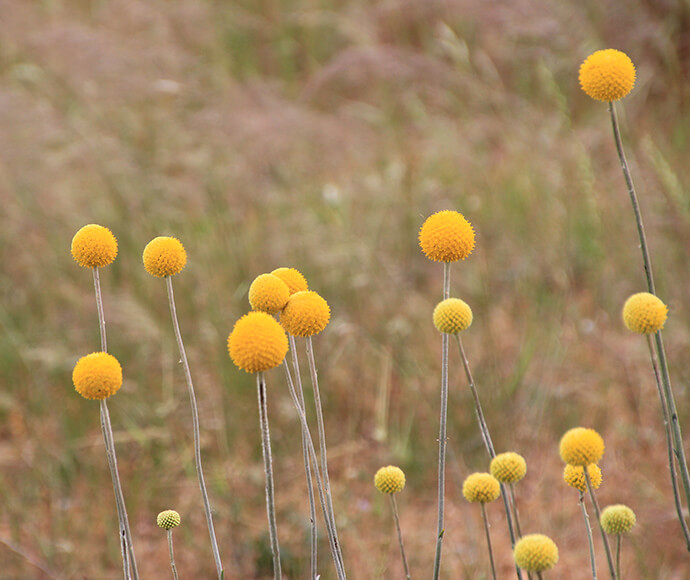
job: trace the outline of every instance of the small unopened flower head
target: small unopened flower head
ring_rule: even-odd
[[[275,314],[284,308],[290,296],[290,292],[286,283],[280,278],[272,274],[261,274],[254,280],[250,286],[248,296],[251,307],[255,310],[266,312],[270,314]]]
[[[584,474],[584,467],[567,464],[564,469],[563,478],[568,485],[584,493],[587,491],[586,482]],[[598,489],[602,482],[602,471],[596,463],[592,463],[587,466],[588,475],[593,488]]]
[[[579,79],[582,90],[589,96],[596,100],[609,102],[618,100],[626,96],[633,88],[636,76],[634,64],[626,54],[614,49],[606,49],[594,52],[581,64],[579,72]]]
[[[330,319],[330,308],[325,299],[315,292],[307,290],[298,292],[291,295],[280,316],[280,322],[288,333],[294,336],[306,337],[318,334],[326,327]]]
[[[404,473],[399,467],[390,465],[389,466],[381,467],[375,474],[374,482],[376,489],[382,493],[391,494],[399,492],[403,490],[406,482]]]
[[[264,312],[254,311],[243,316],[236,322],[227,342],[229,355],[236,366],[249,373],[261,372],[277,366],[283,362],[288,350],[288,339],[281,325],[270,315]]]
[[[519,481],[525,477],[527,468],[525,459],[517,453],[513,452],[507,452],[496,455],[491,461],[490,466],[490,473],[501,483],[514,483]]]
[[[157,526],[165,530],[169,530],[176,527],[180,525],[181,521],[180,515],[177,511],[173,510],[164,510],[158,514],[157,519]]]
[[[72,375],[73,383],[77,392],[86,399],[97,400],[103,400],[115,394],[121,387],[123,378],[121,365],[115,357],[105,352],[95,352],[80,358],[74,367]]]
[[[294,268],[282,267],[272,271],[271,273],[284,281],[288,287],[291,295],[297,292],[308,290],[308,284],[306,279],[303,274]]]
[[[177,238],[165,236],[161,236],[155,238],[148,243],[143,252],[143,261],[146,271],[150,274],[156,277],[165,277],[174,275],[178,273],[185,267],[187,259],[186,252],[182,244]]]
[[[433,322],[438,331],[443,333],[454,334],[464,331],[470,326],[473,320],[473,314],[470,306],[461,299],[453,298],[449,298],[438,303],[433,312]]]
[[[462,491],[465,498],[470,502],[474,502],[487,503],[496,500],[500,495],[500,484],[498,480],[489,473],[473,473],[466,478],[464,482]]]
[[[602,512],[600,522],[603,530],[608,534],[623,534],[628,532],[633,528],[636,523],[636,516],[632,509],[625,505],[619,504],[606,507]]]
[[[74,235],[71,245],[71,254],[80,266],[92,268],[106,266],[113,262],[118,252],[118,246],[116,238],[110,230],[103,226],[95,224],[90,224],[83,227]]]
[[[443,210],[428,217],[422,226],[419,233],[419,242],[422,250],[427,257],[433,261],[452,262],[465,259],[472,251],[475,245],[475,234],[471,225],[463,215],[458,212],[450,210]]]
[[[634,294],[627,299],[623,308],[623,320],[626,327],[631,331],[642,334],[652,334],[663,328],[665,322],[667,318],[668,308],[660,299],[651,293],[643,292]]]
[[[581,427],[577,427],[566,432],[561,439],[559,447],[561,458],[565,463],[577,466],[586,466],[592,463],[598,463],[604,452],[604,442],[602,438],[595,430]]]
[[[530,534],[524,536],[515,544],[514,553],[514,558],[517,566],[524,570],[531,572],[540,572],[548,570],[554,567],[558,561],[559,556],[557,546],[548,536],[541,534]]]

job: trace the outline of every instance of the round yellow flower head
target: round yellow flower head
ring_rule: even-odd
[[[627,299],[624,305],[622,315],[625,326],[631,331],[642,334],[650,334],[655,333],[662,328],[667,318],[668,308],[659,298],[652,294],[644,292],[634,294]]]
[[[284,308],[290,296],[290,292],[286,283],[280,278],[272,274],[260,274],[252,283],[249,289],[249,301],[251,306],[254,310],[263,311],[271,314],[275,314]]]
[[[291,296],[281,314],[280,321],[287,332],[294,336],[306,337],[320,333],[326,326],[330,319],[330,309],[325,299],[315,292],[310,290],[297,292]]]
[[[496,500],[500,495],[500,483],[494,476],[489,473],[473,473],[466,478],[464,482],[462,491],[465,498],[470,502],[474,502],[487,503]]]
[[[308,290],[308,284],[306,279],[301,272],[293,268],[282,267],[272,271],[271,274],[280,278],[287,284],[291,295],[297,292]]]
[[[632,509],[627,506],[620,504],[607,506],[602,512],[600,522],[603,530],[608,534],[623,534],[628,532],[633,528],[636,523],[636,517]]]
[[[525,459],[520,455],[514,452],[507,452],[496,455],[491,461],[490,466],[490,473],[501,483],[514,483],[520,481],[526,474],[527,467]]]
[[[95,352],[80,358],[74,367],[72,377],[76,391],[86,399],[95,400],[103,400],[115,394],[121,387],[123,378],[121,365],[115,357],[105,352]]]
[[[433,261],[454,262],[465,258],[470,255],[475,245],[475,234],[471,225],[461,213],[450,210],[443,210],[428,217],[422,226],[419,233],[419,243],[425,255]]]
[[[391,494],[399,492],[403,490],[406,482],[404,473],[399,467],[390,465],[385,467],[381,467],[375,474],[374,482],[376,489],[382,493]]]
[[[176,527],[180,525],[181,521],[180,515],[177,511],[173,510],[166,510],[159,513],[157,517],[157,526],[165,530],[169,530]]]
[[[89,268],[106,266],[113,262],[118,252],[118,246],[116,238],[108,228],[95,224],[90,224],[83,227],[74,235],[71,245],[71,254],[80,266]]]
[[[281,325],[271,316],[265,312],[255,311],[243,316],[236,322],[232,331],[228,337],[228,352],[235,365],[249,373],[264,371],[277,366],[283,362],[288,350],[288,339]]]
[[[567,484],[583,493],[587,491],[586,482],[584,474],[584,467],[567,464],[564,469],[563,478]],[[602,471],[596,463],[592,463],[587,466],[588,474],[593,488],[598,489],[602,482]]]
[[[156,277],[165,277],[174,275],[178,273],[185,267],[187,259],[186,252],[182,244],[177,238],[164,236],[160,236],[155,238],[148,243],[143,252],[143,261],[146,271],[150,274]]]
[[[557,546],[548,536],[541,534],[531,534],[523,536],[515,545],[514,552],[514,558],[517,566],[524,570],[531,572],[541,572],[553,568],[558,561],[559,556]]]
[[[449,298],[438,303],[433,312],[433,322],[438,331],[443,333],[454,334],[466,330],[471,324],[473,320],[473,314],[469,305],[462,300],[455,298]]]
[[[597,51],[590,55],[582,64],[579,71],[579,81],[582,89],[587,95],[596,100],[609,102],[618,100],[626,96],[633,88],[636,76],[634,64],[626,54],[614,49],[607,49]]]
[[[576,466],[586,466],[592,463],[598,463],[604,452],[604,442],[602,438],[595,430],[581,427],[577,427],[566,432],[561,439],[559,448],[561,457],[565,463]]]

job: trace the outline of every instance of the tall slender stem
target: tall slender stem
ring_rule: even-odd
[[[167,536],[169,549],[169,553],[172,572],[174,580],[178,580],[178,576],[175,562],[174,557],[173,543],[172,536],[172,528],[167,531]]]
[[[597,580],[597,574],[592,533],[589,516],[588,515],[585,504],[585,497],[584,492],[580,491],[579,494],[579,502],[585,523],[588,541],[593,580]]]
[[[617,580],[617,577],[614,565],[609,542],[608,543],[608,538],[601,525],[601,517],[600,510],[598,505],[587,467],[584,465],[583,470],[587,489],[589,494],[595,511],[596,517],[601,534],[605,550],[608,565],[612,580]]]
[[[214,528],[210,504],[204,478],[201,459],[199,417],[197,404],[189,365],[179,326],[175,303],[171,276],[166,276],[166,286],[170,310],[174,331],[180,354],[181,361],[183,365],[189,396],[192,415],[195,464],[201,494],[215,563],[217,570],[218,577],[222,578],[223,569]]]
[[[398,539],[406,578],[408,580],[411,578],[403,542],[403,540],[397,507],[397,503],[395,499],[394,494],[389,494],[390,500],[391,505],[394,517]]]
[[[485,504],[482,501],[480,504],[482,516],[484,523],[485,531],[487,542],[488,549],[493,580],[496,580],[496,572],[490,535],[488,518],[486,512]]]
[[[621,540],[621,534],[619,533],[616,538],[616,570],[617,576],[620,580],[621,576],[620,569],[621,571],[620,562]]]
[[[519,521],[519,515],[516,500],[514,485],[512,482],[508,486],[512,507],[513,514],[515,523],[515,530],[517,538],[518,539],[522,537],[521,527]]]

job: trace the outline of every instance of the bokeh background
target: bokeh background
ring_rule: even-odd
[[[430,576],[435,546],[440,343],[430,315],[441,295],[442,267],[425,259],[417,245],[417,231],[429,213],[442,209],[461,210],[477,229],[477,250],[452,269],[452,294],[470,303],[476,319],[463,338],[497,450],[516,450],[527,458],[528,474],[517,489],[523,531],[548,533],[560,546],[561,562],[549,578],[590,578],[586,538],[576,491],[564,485],[557,443],[564,430],[579,425],[597,428],[607,441],[599,503],[628,503],[640,522],[623,548],[625,578],[683,579],[690,577],[690,562],[673,509],[660,410],[644,339],[625,331],[619,313],[628,294],[646,289],[633,216],[614,146],[606,105],[590,100],[577,86],[578,65],[592,51],[613,46],[627,53],[637,65],[637,86],[618,108],[650,242],[659,294],[671,309],[664,335],[686,440],[690,433],[688,349],[690,345],[690,164],[690,5],[682,0],[593,1],[365,0],[0,0],[0,258],[2,265],[0,315],[0,578],[121,578],[115,507],[95,403],[81,399],[70,384],[73,364],[100,346],[91,273],[78,267],[69,254],[72,235],[87,222],[108,226],[118,238],[121,253],[102,274],[109,349],[124,364],[125,386],[110,402],[120,469],[142,578],[170,577],[165,534],[154,525],[157,512],[173,507],[184,521],[174,534],[180,578],[212,578],[215,573],[194,469],[189,405],[162,282],[143,271],[140,252],[155,235],[175,235],[188,249],[189,264],[174,280],[178,310],[200,405],[204,466],[227,578],[272,578],[254,378],[232,367],[224,342],[235,320],[248,310],[247,288],[255,276],[281,266],[297,267],[332,306],[332,322],[314,341],[325,412],[334,499],[350,578],[402,578],[403,574],[389,504],[372,486],[376,468],[394,462],[406,471],[408,483],[398,502],[413,577]],[[460,361],[451,349],[448,487],[442,578],[488,578],[489,569],[479,510],[462,499],[461,483],[470,472],[489,469]],[[267,374],[280,533],[286,578],[307,577],[309,531],[298,425],[280,368]],[[500,504],[488,506],[499,577],[515,577]],[[322,580],[335,578],[324,536],[320,552]],[[607,575],[602,545],[595,535],[600,574]]]

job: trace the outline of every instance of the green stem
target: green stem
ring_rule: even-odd
[[[585,504],[585,497],[584,492],[580,491],[579,494],[579,502],[585,523],[588,541],[593,580],[597,580],[597,575],[593,539],[589,516],[588,515]]]
[[[173,575],[174,580],[178,580],[178,576],[174,558],[173,542],[172,537],[172,529],[168,529],[167,532],[169,551],[171,567]]]
[[[583,466],[583,471],[585,478],[586,486],[590,496],[595,512],[603,543],[612,580],[617,580],[617,577],[613,562],[610,546],[608,538],[601,525],[601,516],[597,500],[594,493],[594,489],[592,485],[587,466]]]
[[[392,509],[401,553],[405,574],[406,579],[409,580],[411,578],[405,552],[403,541],[397,506],[397,503],[395,499],[394,494],[389,494]]]
[[[484,523],[485,531],[487,542],[488,549],[493,580],[496,580],[496,575],[495,566],[492,548],[489,529],[489,525],[488,518],[486,512],[485,504],[482,501],[480,504],[482,516]]]
[[[617,534],[616,543],[616,566],[617,576],[620,580],[621,576],[620,570],[621,570],[620,564],[621,534]]]

